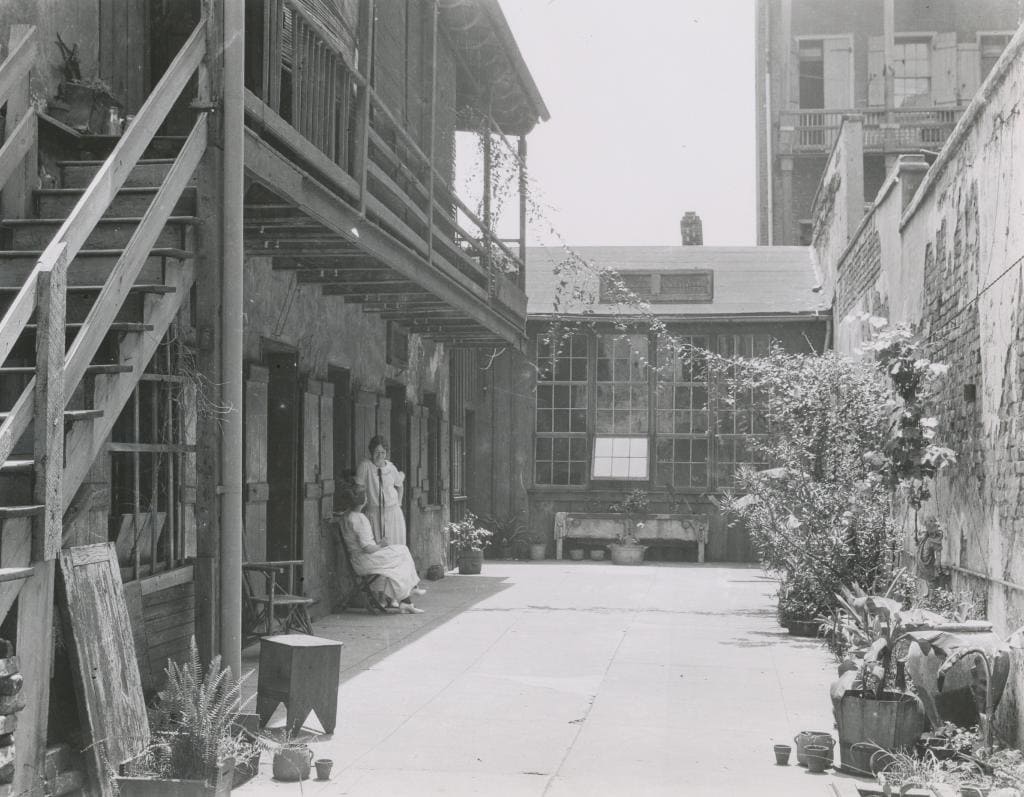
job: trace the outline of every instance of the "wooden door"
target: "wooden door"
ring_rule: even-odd
[[[932,42],[931,76],[933,102],[938,105],[956,105],[958,94],[958,61],[957,38],[956,32],[937,33]]]
[[[267,443],[268,435],[267,422],[269,371],[266,367],[251,364],[245,386],[244,447],[245,515],[244,558],[249,561],[258,561],[267,558],[267,503],[269,497]]]
[[[829,109],[848,109],[853,107],[852,90],[852,43],[848,37],[824,38],[823,45],[824,73],[824,108]]]
[[[377,432],[377,394],[368,391],[358,390],[355,395],[354,401],[353,436],[354,462],[355,466],[368,456],[368,447],[369,441]]]
[[[333,388],[330,383],[308,379],[302,399],[302,522],[301,549],[297,558],[305,559],[302,571],[302,589],[304,594],[318,599],[322,608],[327,608],[329,603],[326,599],[330,581],[330,549],[322,521],[325,516],[329,517],[333,508],[333,436],[331,432],[331,418],[333,410]]]
[[[868,38],[868,106],[873,107],[884,106],[886,102],[885,71],[885,45],[883,36],[873,36]]]

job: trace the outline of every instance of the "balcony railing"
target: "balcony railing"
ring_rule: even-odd
[[[859,115],[863,117],[864,151],[887,152],[940,148],[952,131],[964,108],[873,109],[783,111],[779,113],[778,150],[779,154],[810,153],[828,153],[834,145],[844,116]]]
[[[336,179],[331,182],[345,197],[428,262],[440,268],[455,270],[493,296],[509,296],[496,288],[501,275],[522,286],[523,265],[517,256],[455,192],[417,141],[358,70],[339,38],[295,0],[265,0],[262,79],[248,82],[261,107],[255,108],[250,95],[247,111],[261,118],[268,130],[276,128],[281,144],[294,151],[316,149],[313,166],[327,167]],[[305,142],[290,140],[283,125],[289,126]]]

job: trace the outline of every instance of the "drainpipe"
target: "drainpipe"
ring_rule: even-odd
[[[220,649],[224,666],[230,667],[235,678],[241,675],[242,468],[243,454],[242,410],[243,398],[242,366],[243,354],[243,218],[244,168],[244,3],[226,0],[223,4],[223,237],[221,325],[222,401],[230,410],[222,419],[221,464],[222,492],[220,504]]]

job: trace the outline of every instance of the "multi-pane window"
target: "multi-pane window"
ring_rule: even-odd
[[[663,342],[659,345],[655,412],[656,424],[655,462],[656,484],[685,488],[706,488],[709,482],[708,463],[709,400],[707,367],[704,353],[709,342],[706,337],[677,337],[674,343]]]
[[[911,98],[931,96],[931,67],[930,60],[931,40],[927,37],[908,37],[906,38],[897,38],[894,45],[894,98],[897,107],[912,104]]]
[[[741,464],[756,467],[768,464],[759,444],[769,433],[769,404],[767,394],[753,389],[740,389],[724,384],[719,387],[719,392],[715,415],[716,457],[716,481],[719,488],[734,485],[736,471]],[[769,335],[740,334],[736,335],[719,335],[718,350],[721,355],[732,358],[766,357],[770,352],[772,340]],[[728,383],[729,373],[724,380]]]
[[[535,457],[535,483],[548,485],[582,485],[586,483],[588,456],[588,442],[587,431],[589,354],[588,339],[581,335],[566,337],[554,343],[543,336],[538,339],[537,350],[538,383],[537,390]]]
[[[644,335],[609,334],[597,336],[595,388],[595,442],[592,478],[633,479],[647,480],[648,476],[648,446],[650,393],[648,363],[648,338]]]

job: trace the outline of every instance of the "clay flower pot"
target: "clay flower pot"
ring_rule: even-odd
[[[590,556],[591,560],[598,561],[604,560],[605,556],[605,549],[590,549]]]
[[[331,770],[333,766],[333,760],[328,758],[323,758],[315,760],[314,764],[316,769],[318,780],[325,780],[329,779]]]
[[[773,749],[777,765],[788,765],[790,756],[792,749],[790,745],[782,744],[776,744]]]
[[[569,552],[569,556],[571,560],[577,561],[581,561],[584,557],[584,553],[583,549],[571,549]]]
[[[806,747],[808,772],[817,773],[823,773],[832,763],[832,748],[828,746],[813,744]]]

